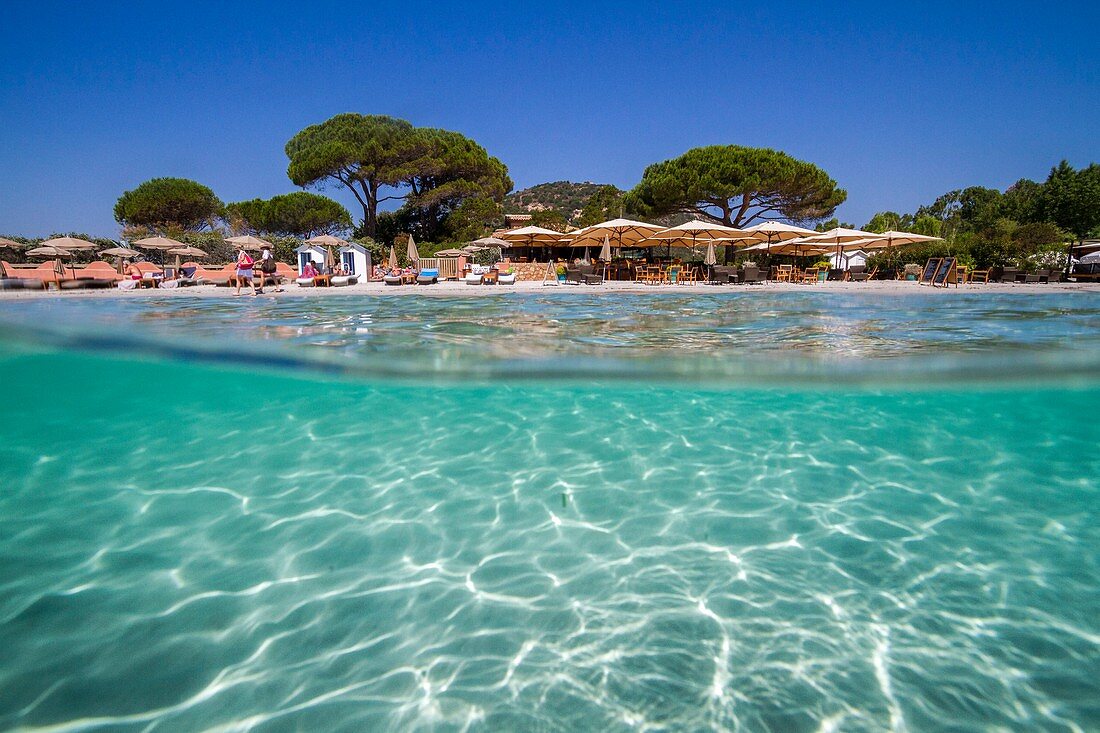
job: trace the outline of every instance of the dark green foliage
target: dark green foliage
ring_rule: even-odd
[[[906,214],[901,214],[891,211],[878,212],[861,228],[865,231],[880,233],[891,230],[898,231],[912,231],[912,227],[914,223],[912,215]]]
[[[303,186],[321,186],[330,181],[346,186],[356,197],[364,211],[362,233],[376,235],[379,223],[378,205],[387,200],[403,200],[409,225],[422,237],[433,238],[445,232],[444,220],[466,199],[481,197],[500,202],[513,185],[505,166],[475,142],[456,132],[427,128],[416,128],[406,121],[378,115],[342,114],[301,131],[287,143],[288,175],[295,184]],[[393,189],[388,196],[382,196],[383,189]]]
[[[854,229],[855,227],[853,223],[841,222],[838,218],[834,217],[832,219],[818,223],[815,227],[815,231],[824,232],[836,228],[845,228]]]
[[[483,197],[467,198],[456,208],[446,220],[445,237],[447,242],[467,242],[483,237],[503,223],[501,205],[492,199]]]
[[[226,206],[227,217],[233,223],[236,218],[246,227],[256,233],[308,237],[323,234],[337,234],[351,230],[351,216],[340,203],[326,197],[306,192],[294,192],[265,200],[260,199],[231,203]]]
[[[626,207],[642,215],[659,216],[674,213],[686,213],[730,226],[745,226],[762,219],[782,218],[794,221],[812,221],[830,216],[847,195],[825,172],[816,166],[772,149],[727,145],[695,148],[677,158],[648,166],[640,182],[626,197]]]
[[[583,227],[588,226],[604,221],[622,216],[625,212],[625,192],[612,185],[601,186],[601,187],[589,197],[576,222],[577,226]]]
[[[1100,165],[1094,163],[1080,170],[1075,170],[1064,159],[1059,165],[1053,168],[1038,197],[1038,208],[1045,220],[1052,222],[1070,233],[1078,240],[1083,240],[1100,228]]]
[[[117,221],[127,226],[142,226],[157,230],[174,227],[187,231],[199,231],[207,226],[212,227],[215,219],[223,212],[223,204],[210,188],[191,180],[179,178],[156,178],[143,183],[133,190],[124,192],[115,205],[114,214]]]

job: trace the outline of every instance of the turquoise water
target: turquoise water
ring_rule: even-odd
[[[0,728],[63,730],[1024,730],[1096,730],[1100,725],[1100,531],[1097,526],[1100,298],[1089,294],[882,298],[756,293],[685,297],[561,295],[456,299],[343,297],[256,302],[177,298],[145,301],[54,299],[0,304],[0,487]]]

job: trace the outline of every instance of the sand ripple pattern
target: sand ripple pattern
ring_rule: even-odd
[[[840,731],[1004,729],[1095,730],[1100,723],[1100,537],[1096,515],[1099,427],[1081,406],[1100,399],[1093,391],[898,393],[524,387],[435,389],[298,379],[163,363],[25,353],[0,359],[5,384],[55,384],[49,395],[16,391],[0,415],[0,728],[59,731],[296,730],[711,730]]]

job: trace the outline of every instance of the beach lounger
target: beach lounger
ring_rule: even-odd
[[[436,284],[438,281],[439,271],[435,269],[424,269],[419,272],[416,279],[416,284],[423,285]]]
[[[395,274],[393,275],[384,275],[383,280],[384,284],[388,286],[399,286],[403,284],[403,279],[401,275]]]

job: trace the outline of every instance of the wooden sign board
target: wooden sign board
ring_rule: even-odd
[[[918,283],[923,285],[926,284],[932,284],[934,278],[939,269],[942,258],[930,258],[927,262],[925,267],[919,279]]]
[[[956,258],[952,257],[946,257],[941,260],[933,278],[932,283],[934,287],[940,286],[945,287],[953,283],[957,285]]]

